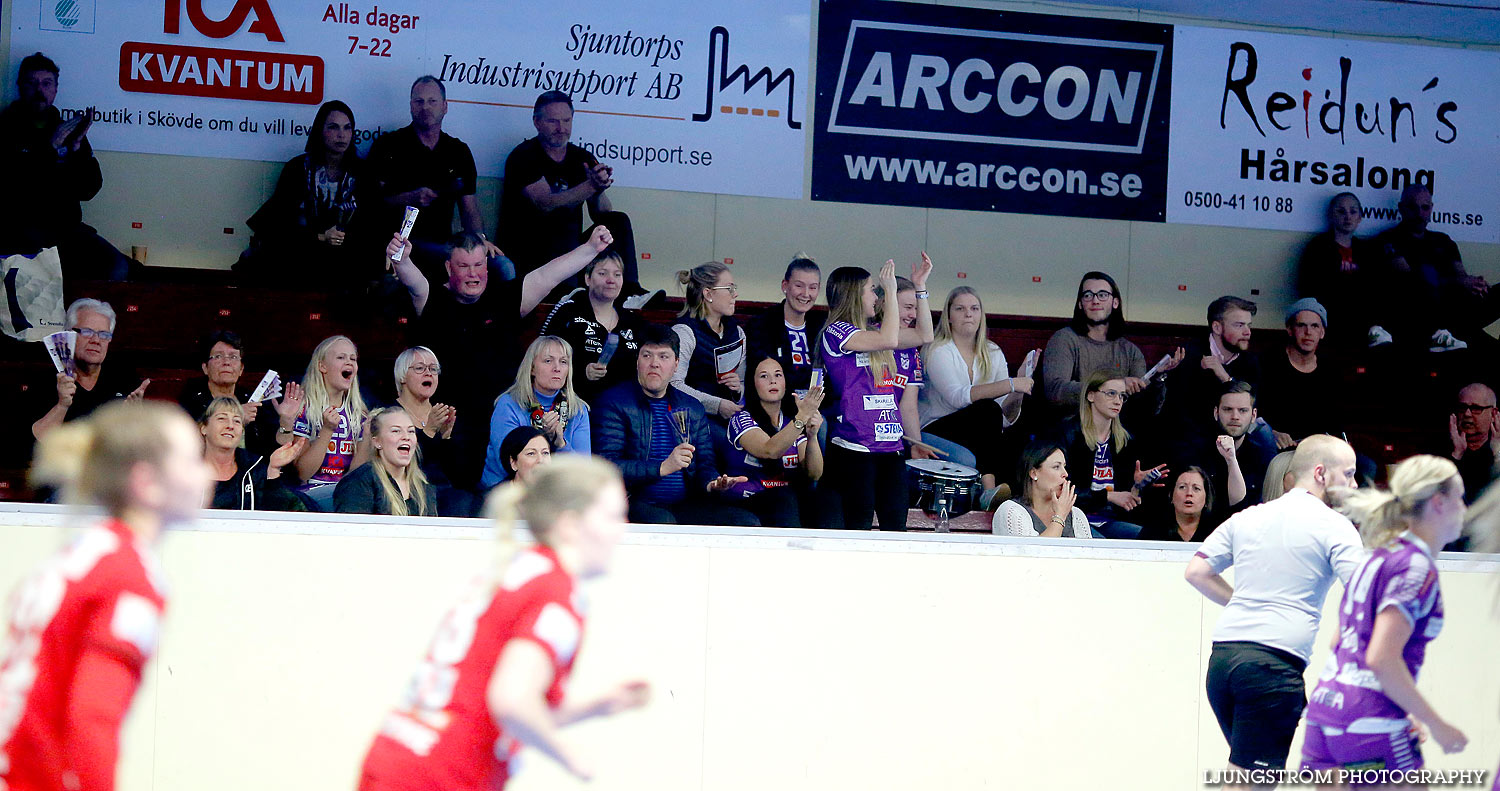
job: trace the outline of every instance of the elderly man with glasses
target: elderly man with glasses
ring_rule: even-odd
[[[1462,388],[1448,422],[1450,444],[1446,453],[1457,465],[1465,485],[1465,500],[1472,503],[1496,477],[1496,460],[1500,455],[1500,414],[1494,389],[1484,383],[1472,383]]]
[[[113,365],[106,369],[104,364],[108,355],[116,324],[116,314],[107,302],[84,298],[73,301],[66,311],[66,326],[78,334],[73,362],[75,371],[56,373],[55,388],[40,386],[33,389],[37,401],[34,413],[43,412],[32,425],[32,435],[38,439],[62,423],[86,416],[108,401],[118,399],[141,400],[151,380],[137,380],[134,371]]]

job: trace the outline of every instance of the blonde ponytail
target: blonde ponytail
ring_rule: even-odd
[[[130,476],[135,464],[144,463],[159,466],[169,450],[169,428],[173,420],[191,426],[182,410],[173,405],[156,402],[115,401],[101,407],[88,417],[56,427],[46,433],[39,442],[35,461],[29,475],[32,485],[56,487],[63,490],[65,499],[79,504],[102,506],[111,516],[120,516],[131,505]]]
[[[1388,490],[1375,489],[1349,490],[1341,495],[1340,510],[1359,526],[1365,545],[1372,548],[1388,545],[1411,526],[1412,520],[1435,495],[1448,492],[1459,474],[1456,466],[1451,460],[1429,455],[1416,455],[1398,464],[1390,479]]]
[[[536,544],[552,547],[552,530],[559,517],[566,513],[577,513],[587,509],[598,499],[599,494],[612,486],[624,486],[618,467],[600,458],[578,454],[566,454],[534,469],[529,482],[512,481],[499,486],[489,495],[484,509],[485,517],[493,521],[499,546],[499,568],[504,569],[518,548],[513,531],[517,521],[525,522]]]

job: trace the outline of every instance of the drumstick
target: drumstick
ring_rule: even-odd
[[[919,446],[944,458],[949,458],[950,454],[930,444],[907,437],[902,438],[913,446]]]

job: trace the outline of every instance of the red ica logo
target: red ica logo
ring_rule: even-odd
[[[179,34],[182,7],[186,4],[188,20],[197,31],[210,38],[223,39],[239,31],[253,11],[256,20],[248,27],[248,32],[262,34],[268,41],[277,42],[285,41],[270,8],[269,0],[238,0],[229,15],[224,20],[212,20],[203,11],[203,0],[165,0],[164,31],[169,34]]]

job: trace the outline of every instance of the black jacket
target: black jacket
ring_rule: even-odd
[[[621,470],[627,488],[633,495],[660,480],[660,460],[650,460],[652,421],[648,397],[636,381],[619,384],[605,392],[594,406],[591,421],[593,452],[615,463]],[[684,411],[688,414],[690,443],[695,447],[693,461],[684,472],[688,497],[705,495],[707,487],[720,473],[708,420],[702,407],[697,400],[669,386],[665,396],[672,411]]]
[[[1095,444],[1083,436],[1080,420],[1076,416],[1066,419],[1060,426],[1054,439],[1065,453],[1068,476],[1075,488],[1076,506],[1086,514],[1092,515],[1111,511],[1114,507],[1107,499],[1107,491],[1092,491],[1093,467]],[[1114,491],[1125,492],[1131,490],[1134,484],[1135,443],[1127,443],[1124,449],[1112,452],[1112,463],[1114,474]]]
[[[753,365],[763,355],[774,357],[780,363],[787,378],[788,390],[807,389],[810,385],[811,363],[800,366],[794,364],[787,331],[782,303],[775,303],[751,318],[744,326],[747,337],[749,364]],[[826,310],[810,311],[806,316],[806,332],[810,348],[808,354],[815,352],[827,318]],[[746,374],[753,379],[755,371],[749,370]]]
[[[342,476],[334,491],[334,512],[342,513],[390,515],[392,511],[382,488],[376,479],[373,466],[378,461],[372,460]],[[436,489],[429,482],[425,489],[428,510],[426,516],[438,516]],[[409,515],[417,516],[417,503],[414,494],[405,500]]]
[[[258,410],[256,420],[245,426],[244,447],[254,454],[264,456],[273,453],[277,448],[276,435],[280,420],[273,404],[268,401],[261,404]],[[179,405],[197,422],[214,399],[205,377],[186,382],[178,400]],[[252,390],[237,386],[235,395],[242,403],[246,403]]]

